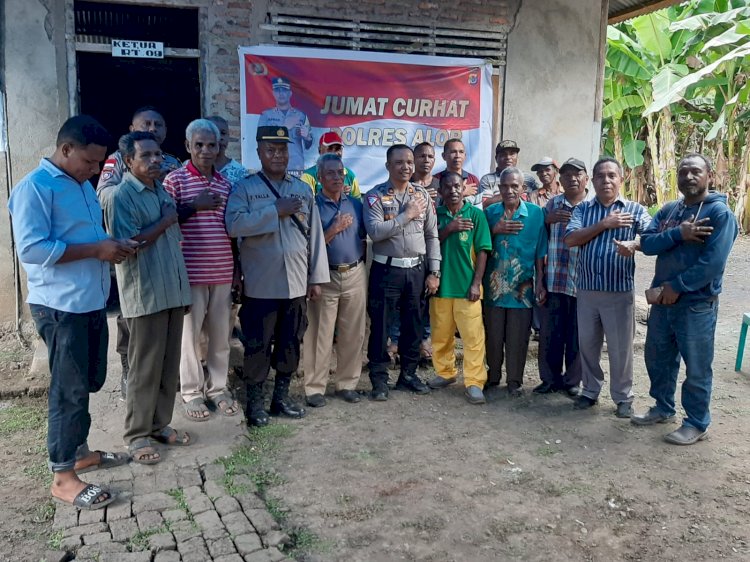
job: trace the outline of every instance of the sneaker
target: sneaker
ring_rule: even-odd
[[[631,415],[631,423],[635,425],[644,426],[670,422],[675,419],[675,415],[665,415],[653,406],[647,412],[641,415]]]
[[[429,380],[427,384],[430,388],[435,389],[441,389],[446,387],[456,382],[456,377],[450,378],[446,378],[436,375]]]
[[[685,446],[687,445],[691,445],[708,437],[708,432],[699,430],[700,429],[687,425],[682,425],[679,429],[667,434],[664,438],[665,441],[672,444]]]
[[[631,417],[633,413],[633,408],[631,402],[621,402],[617,404],[615,415],[619,418],[622,418],[626,419]]]
[[[486,402],[485,397],[481,389],[477,386],[472,385],[465,388],[465,395],[467,399],[470,404],[483,404]]]
[[[597,404],[597,400],[588,397],[581,394],[574,402],[574,409],[581,410],[588,409],[592,407]]]

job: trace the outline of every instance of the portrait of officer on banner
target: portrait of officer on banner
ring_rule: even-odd
[[[291,106],[292,91],[290,82],[287,78],[278,76],[271,79],[272,92],[276,103],[275,107],[264,110],[260,115],[257,127],[268,126],[283,126],[288,129],[290,139],[288,172],[298,178],[305,168],[305,150],[310,149],[313,142],[312,132],[309,120],[305,113]]]

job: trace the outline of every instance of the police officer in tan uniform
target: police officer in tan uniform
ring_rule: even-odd
[[[389,317],[400,309],[401,336],[399,342],[401,371],[395,389],[411,391],[420,394],[428,393],[429,389],[416,374],[422,330],[422,294],[435,294],[439,288],[441,259],[435,209],[428,193],[423,187],[412,184],[410,180],[414,172],[414,156],[411,148],[401,143],[388,148],[386,167],[390,176],[387,182],[374,187],[366,196],[364,216],[366,230],[372,241],[373,260],[369,282],[368,312],[371,320],[371,328],[368,346],[369,369],[372,386],[371,399],[384,402],[388,397],[388,366],[390,362],[387,348]]]

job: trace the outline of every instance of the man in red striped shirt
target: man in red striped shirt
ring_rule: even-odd
[[[227,388],[227,380],[229,357],[229,320],[231,308],[231,289],[234,266],[231,241],[226,230],[224,219],[227,198],[231,190],[231,183],[214,168],[219,149],[220,132],[214,123],[204,118],[191,121],[186,130],[186,147],[191,156],[187,165],[170,173],[164,180],[164,186],[180,208],[207,190],[221,199],[220,205],[213,209],[196,210],[180,224],[183,236],[182,248],[189,279],[193,306],[190,313],[185,316],[183,332],[180,367],[181,393],[187,417],[195,421],[206,421],[210,415],[206,402],[210,402],[222,414],[231,416],[238,413],[239,407]],[[206,377],[199,357],[201,329],[204,323],[207,336]]]

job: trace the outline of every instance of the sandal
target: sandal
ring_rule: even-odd
[[[133,462],[146,465],[154,465],[161,461],[160,453],[154,448],[150,438],[140,438],[135,440],[127,446]]]
[[[191,421],[200,422],[207,421],[210,417],[210,413],[208,408],[205,403],[204,399],[201,397],[197,397],[184,404],[184,409],[185,417]],[[204,413],[208,415],[196,415]]]
[[[76,471],[77,474],[81,474],[95,470],[102,469],[107,469],[121,466],[128,463],[131,459],[130,455],[126,453],[107,452],[98,450],[93,452],[99,454],[99,463],[85,467]]]
[[[229,391],[225,389],[225,391],[213,398],[211,401],[216,410],[226,417],[231,417],[237,415],[240,410],[238,402],[234,399]]]
[[[73,506],[85,511],[91,511],[101,509],[114,502],[117,498],[117,494],[109,490],[105,490],[100,486],[92,484],[88,484],[83,490],[76,495],[72,502],[68,502],[57,497],[53,496],[54,501],[63,505]],[[103,495],[106,499],[100,499]]]
[[[424,361],[432,361],[433,351],[431,341],[432,340],[426,339],[421,341],[420,348],[420,359]]]
[[[193,440],[187,432],[183,432],[182,435],[170,426],[166,426],[159,432],[151,435],[151,438],[163,444],[170,446],[188,446],[192,444]]]

